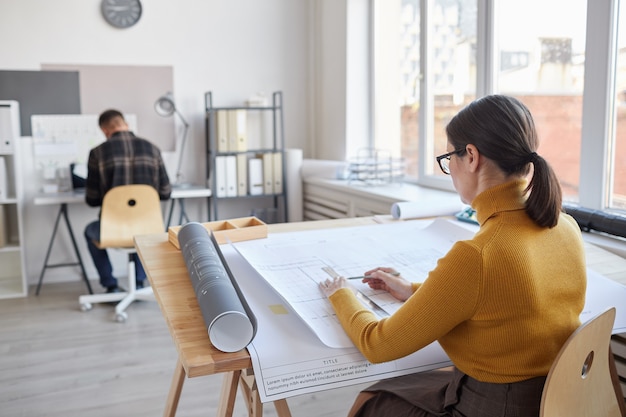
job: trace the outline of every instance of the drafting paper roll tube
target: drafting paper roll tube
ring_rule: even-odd
[[[398,202],[393,204],[391,208],[391,214],[394,219],[406,219],[430,217],[449,215],[455,214],[461,210],[463,205],[460,201],[449,201],[436,203],[432,201],[416,201],[412,202]]]
[[[246,347],[252,340],[256,332],[257,325],[256,320],[232,275],[214,236],[207,231],[200,223],[190,222],[181,227],[178,234],[178,238],[181,249],[204,321],[207,326],[209,339],[216,348],[225,352],[236,352]]]

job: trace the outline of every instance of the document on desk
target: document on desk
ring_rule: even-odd
[[[450,362],[438,343],[434,343],[407,357],[394,361],[381,364],[372,364],[366,360],[354,345],[344,348],[331,348],[324,344],[302,320],[277,292],[258,275],[252,266],[243,259],[231,245],[222,245],[222,252],[239,284],[250,307],[255,313],[257,321],[257,332],[254,339],[247,348],[250,354],[261,400],[265,403],[299,395],[367,382],[449,366]]]
[[[287,233],[271,234],[267,239],[238,242],[234,245],[238,251],[302,319],[327,346],[338,348],[353,347],[352,343],[341,327],[329,302],[319,289],[318,284],[329,277],[322,268],[329,267],[345,277],[361,275],[367,270],[382,266],[394,267],[411,281],[423,281],[436,264],[437,260],[447,252],[454,242],[473,237],[473,232],[448,220],[439,220],[417,221]],[[349,283],[391,315],[401,306],[400,302],[385,291],[373,290],[359,280],[351,280]]]

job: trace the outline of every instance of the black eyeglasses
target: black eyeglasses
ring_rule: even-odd
[[[465,151],[464,147],[463,149],[458,149],[453,151],[436,157],[437,163],[438,161],[439,166],[443,173],[449,175],[450,173],[449,163],[450,163],[451,156],[455,154],[459,154]]]

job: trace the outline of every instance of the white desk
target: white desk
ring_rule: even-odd
[[[183,224],[183,220],[188,222],[189,220],[185,210],[185,199],[192,198],[207,198],[211,197],[212,193],[210,189],[194,185],[184,185],[178,186],[174,185],[172,188],[172,192],[170,198],[171,202],[166,224],[166,230],[171,224],[171,220],[176,202],[178,202],[180,210],[180,214],[178,224]],[[207,221],[211,220],[209,215]],[[209,212],[210,214],[210,207]]]
[[[68,211],[67,204],[84,203],[85,199],[85,195],[84,191],[71,191],[67,192],[44,194],[39,194],[34,199],[34,205],[59,205],[59,211],[57,215],[52,234],[48,246],[42,269],[40,275],[35,295],[39,295],[45,271],[49,268],[72,266],[80,266],[82,275],[88,290],[90,294],[94,294],[87,276],[68,215]],[[61,217],[63,218],[70,236],[73,247],[77,260],[74,262],[52,264],[48,263],[50,255],[56,235]]]
[[[68,214],[68,204],[85,204],[85,190],[64,192],[37,194],[34,199],[34,205],[59,205],[59,209],[40,274],[36,291],[36,295],[39,295],[41,287],[46,270],[50,268],[74,266],[79,266],[89,293],[93,294],[92,288],[88,279],[73,230]],[[170,207],[166,225],[166,231],[170,224],[176,202],[178,202],[180,209],[179,225],[184,220],[189,221],[185,208],[184,201],[189,198],[207,198],[211,196],[211,190],[200,186],[189,185],[189,186],[172,187]],[[52,248],[57,234],[59,223],[62,217],[71,239],[72,244],[77,260],[73,262],[50,264],[49,260]]]

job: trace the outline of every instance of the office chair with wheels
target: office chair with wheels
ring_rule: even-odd
[[[163,219],[161,205],[158,193],[154,188],[148,185],[138,184],[114,187],[105,194],[103,201],[100,219],[100,241],[95,243],[100,249],[109,249],[120,250],[126,253],[128,257],[128,292],[82,295],[78,298],[82,311],[91,310],[93,303],[109,303],[119,301],[115,309],[115,321],[124,322],[128,318],[125,310],[133,301],[154,299],[151,287],[136,289],[135,266],[132,255],[136,253],[133,237],[137,235],[160,233],[164,231]]]
[[[540,417],[625,417],[624,399],[617,377],[614,360],[610,348],[610,339],[617,309],[612,307],[581,325],[567,340],[561,349],[550,370],[543,391],[540,413]]]

